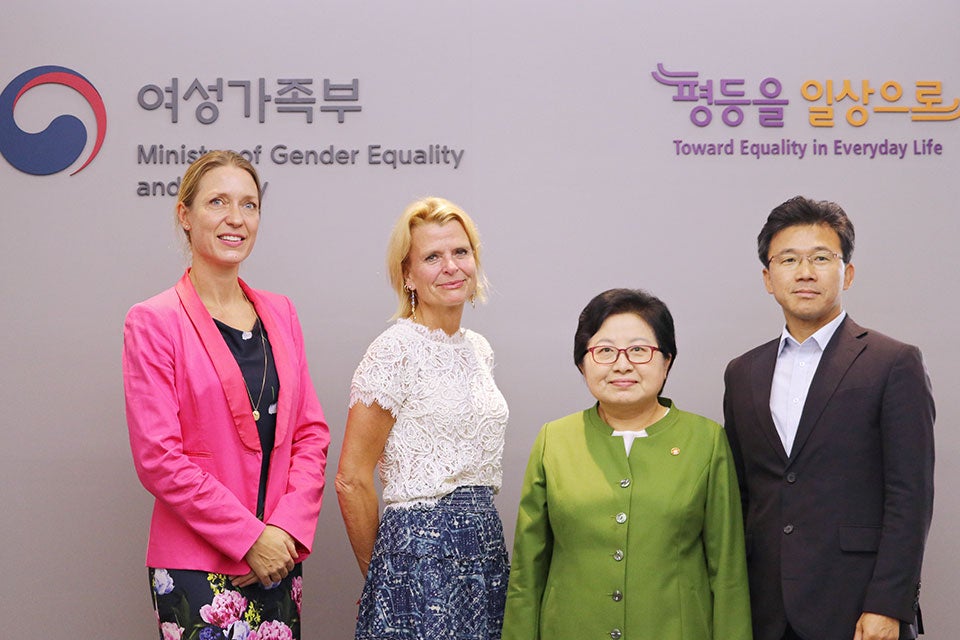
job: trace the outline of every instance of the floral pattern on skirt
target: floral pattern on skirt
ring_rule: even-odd
[[[501,521],[492,500],[493,490],[489,487],[460,487],[431,506],[414,508],[389,508],[384,511],[361,599],[355,640],[500,640],[509,568]]]
[[[229,576],[203,571],[149,568],[149,577],[154,606],[158,619],[160,640],[300,640],[300,616],[302,597],[302,567],[298,563],[287,577],[274,587],[265,589],[259,583],[239,589],[232,585]]]

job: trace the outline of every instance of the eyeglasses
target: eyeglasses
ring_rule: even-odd
[[[596,363],[606,365],[613,364],[618,360],[621,353],[625,354],[628,361],[633,364],[645,364],[651,361],[655,352],[660,351],[658,347],[647,345],[632,345],[626,348],[618,348],[607,345],[598,345],[587,349]]]
[[[842,256],[837,253],[824,250],[805,255],[802,255],[790,252],[785,252],[777,255],[770,258],[770,264],[780,269],[787,270],[796,270],[805,259],[815,270],[828,270],[836,267],[837,264],[842,263]]]

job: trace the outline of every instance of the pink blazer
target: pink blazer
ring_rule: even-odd
[[[130,308],[124,326],[123,368],[127,422],[134,461],[140,481],[155,497],[146,561],[150,567],[190,569],[235,575],[250,571],[243,558],[268,523],[286,531],[297,541],[300,561],[310,553],[322,500],[329,431],[307,369],[302,333],[294,307],[286,297],[249,288],[241,279],[240,284],[261,319],[271,344],[280,381],[275,445],[271,455],[263,523],[255,517],[262,452],[245,385],[239,367],[186,273],[174,287]]]

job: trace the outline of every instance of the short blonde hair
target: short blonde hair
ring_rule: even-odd
[[[475,297],[483,302],[486,298],[486,278],[481,268],[480,240],[476,225],[466,212],[454,203],[439,197],[427,197],[410,203],[394,226],[387,246],[386,263],[388,278],[398,298],[398,308],[393,318],[409,318],[413,313],[408,293],[405,289],[405,278],[408,265],[412,239],[412,230],[421,225],[431,223],[443,225],[453,220],[462,226],[469,240],[477,268]]]

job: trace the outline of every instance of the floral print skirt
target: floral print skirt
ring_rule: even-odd
[[[355,640],[436,640],[444,638],[463,640],[500,640],[509,568],[501,521],[492,500],[492,487],[459,487],[432,506],[413,508],[389,508],[384,511],[361,598]]]
[[[300,636],[300,615],[302,596],[302,565],[296,564],[293,570],[276,587],[264,588],[258,583],[242,588],[233,587],[228,576],[204,571],[149,568],[149,577],[154,606],[158,617],[160,640],[298,640]]]

